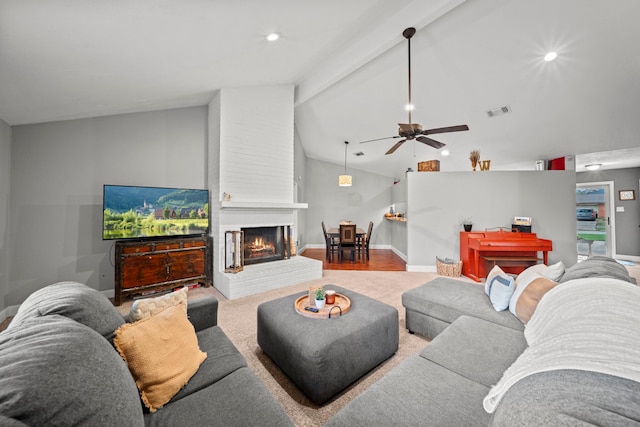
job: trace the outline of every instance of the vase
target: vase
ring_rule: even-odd
[[[465,232],[470,232],[472,229],[472,224],[463,224],[463,225]]]
[[[317,299],[316,298],[315,303],[317,308],[319,309],[323,309],[325,307],[326,299],[319,300]]]
[[[477,161],[472,159],[471,162],[472,167],[473,171],[476,171]]]

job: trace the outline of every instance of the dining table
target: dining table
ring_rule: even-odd
[[[368,232],[360,227],[356,227],[356,238],[358,246],[359,246],[358,251],[362,257],[363,249],[364,238]],[[340,236],[340,229],[336,227],[332,227],[328,229],[327,233],[331,239],[335,239],[339,240]],[[363,260],[364,263],[364,257]]]

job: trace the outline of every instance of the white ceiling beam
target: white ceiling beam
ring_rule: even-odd
[[[415,0],[399,10],[388,18],[383,26],[376,26],[363,33],[360,38],[324,61],[310,76],[297,86],[295,105],[297,106],[307,101],[396,45],[404,40],[401,36],[402,30],[408,26],[412,26],[419,30],[433,22],[466,1],[467,0],[443,0],[433,1]],[[413,23],[407,25],[407,21]]]

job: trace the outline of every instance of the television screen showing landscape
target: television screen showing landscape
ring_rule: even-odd
[[[109,185],[104,185],[103,198],[103,240],[120,239],[130,239],[173,236],[198,235],[209,233],[209,190]]]

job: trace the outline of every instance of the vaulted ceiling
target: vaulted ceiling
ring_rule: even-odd
[[[482,159],[490,159],[493,170],[534,169],[535,160],[577,154],[578,164],[603,162],[605,168],[640,167],[640,25],[640,3],[636,0],[348,0],[241,0],[130,0],[126,2],[115,0],[3,0],[0,4],[0,119],[14,125],[208,104],[214,91],[225,87],[296,84],[295,132],[308,157],[343,165],[345,140],[349,142],[348,166],[389,176],[399,176],[422,160],[440,159],[442,170],[469,170],[469,151],[480,150]],[[407,45],[401,31],[413,25],[418,30],[412,41],[413,121],[430,128],[468,123],[470,131],[433,136],[448,145],[449,157],[421,143],[407,142],[391,156],[384,154],[398,139],[359,144],[362,140],[397,135],[397,123],[407,123]],[[511,112],[490,118],[485,112],[508,105]],[[550,50],[558,53],[556,61],[545,62],[542,57]],[[265,36],[274,31],[282,36],[275,42],[265,42]]]

